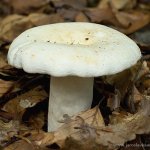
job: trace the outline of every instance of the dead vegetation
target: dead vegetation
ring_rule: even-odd
[[[51,149],[74,150],[78,149],[85,150],[113,150],[117,149],[122,150],[129,150],[134,148],[136,150],[148,150],[150,147],[150,72],[150,57],[149,53],[150,49],[149,27],[150,19],[150,3],[146,0],[125,0],[121,1],[117,0],[46,0],[28,0],[24,1],[16,0],[1,0],[0,3],[0,149],[9,150],[15,149],[16,150],[46,150]],[[27,29],[32,27],[41,25],[68,21],[85,22],[92,22],[106,25],[116,29],[124,33],[134,40],[138,44],[141,49],[143,56],[139,63],[135,66],[125,71],[112,76],[103,77],[95,79],[93,105],[92,109],[88,110],[70,118],[69,116],[65,116],[64,121],[65,124],[55,132],[47,133],[47,118],[49,82],[49,77],[46,75],[28,74],[21,70],[14,68],[7,63],[7,52],[10,44],[14,38]]]

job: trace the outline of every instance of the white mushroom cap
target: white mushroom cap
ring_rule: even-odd
[[[93,77],[105,75],[114,74],[128,68],[136,63],[140,59],[141,55],[140,50],[136,43],[129,38],[125,35],[115,30],[105,26],[97,24],[91,23],[60,23],[54,24],[41,26],[30,29],[24,32],[15,39],[11,45],[8,54],[8,60],[10,64],[18,68],[23,68],[26,72],[33,73],[38,73],[49,74],[53,76],[65,76],[72,75],[84,77]]]

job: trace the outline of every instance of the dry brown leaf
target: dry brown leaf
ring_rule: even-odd
[[[146,79],[148,80],[144,80],[143,84],[145,88],[150,88],[150,79]]]
[[[47,97],[47,94],[44,89],[40,86],[37,87],[21,95],[19,95],[19,96],[12,99],[3,106],[3,110],[4,110],[14,115],[14,118],[21,119],[27,107],[28,108],[35,106],[38,103],[43,100]]]
[[[135,140],[129,141],[131,142],[126,143],[124,147],[122,146],[120,150],[145,150],[144,145],[144,143],[142,141],[140,136],[137,136]]]
[[[121,72],[114,75],[107,76],[105,79],[106,82],[112,85],[118,90],[119,90],[121,101],[127,92],[129,86],[133,80],[133,75],[130,69],[128,69],[126,70]]]
[[[119,10],[122,9],[131,9],[135,7],[137,2],[137,0],[109,0],[110,3],[112,7]]]
[[[32,27],[33,26],[31,22],[30,22],[28,18],[20,15],[15,15],[17,14],[8,16],[5,18],[4,19],[0,24],[0,34],[1,32],[0,39],[1,39],[5,41],[9,41],[9,42],[11,41],[21,33],[27,29]]]
[[[119,90],[121,101],[125,96],[126,94],[130,93],[129,95],[131,95],[131,93],[129,92],[131,92],[133,88],[132,86],[135,82],[135,81],[139,80],[139,78],[148,72],[148,70],[146,62],[144,61],[143,63],[139,62],[135,65],[132,67],[121,72],[114,75],[107,76],[105,79],[106,82],[114,86],[115,86],[116,89]]]
[[[107,146],[105,146],[95,143],[95,140],[90,138],[91,139],[87,139],[80,141],[74,140],[74,139],[70,137],[66,139],[65,142],[64,147],[60,149],[63,150],[108,150]]]
[[[14,82],[12,81],[5,81],[1,79],[0,80],[0,97],[4,95],[14,84]]]
[[[30,12],[35,12],[35,10],[40,8],[46,5],[49,5],[47,4],[51,1],[49,0],[24,0],[26,1],[18,0],[7,0],[8,5],[11,5],[13,8],[14,13],[27,14]]]
[[[146,61],[143,61],[139,70],[138,74],[137,75],[137,79],[139,79],[143,77],[144,76],[149,73],[150,69],[148,66]],[[135,70],[131,70],[132,72],[133,75]]]
[[[6,3],[6,0],[1,0],[0,5],[0,15],[3,16],[7,15],[11,13],[11,7],[7,5],[9,4]]]
[[[120,24],[115,17],[115,16],[111,9],[109,8],[102,9],[96,8],[88,8],[86,9],[85,9],[84,13],[90,18],[91,22],[102,23],[107,23],[112,24],[116,26],[119,26]]]
[[[139,5],[137,6],[141,9],[146,10],[150,10],[150,5],[149,0],[143,0],[143,3],[142,0],[138,0],[142,3],[137,4]]]
[[[87,16],[82,12],[80,12],[76,15],[75,20],[77,22],[89,22],[89,20]]]
[[[3,149],[5,150],[35,150],[38,148],[36,146],[31,143],[30,144],[30,140],[29,142],[25,140],[18,140],[20,141],[16,141],[13,145],[12,143],[11,145],[6,147],[6,148]],[[40,150],[39,148],[38,150]]]
[[[111,125],[110,125],[104,129],[108,129],[112,132],[107,132],[99,130],[98,132],[101,136],[98,138],[97,139],[98,141],[97,142],[105,145],[109,144],[112,146],[113,144],[117,146],[119,145],[123,145],[126,142],[135,139],[137,133],[138,134],[149,133],[150,131],[150,125],[149,127],[150,122],[149,115],[150,115],[150,111],[149,109],[150,105],[150,101],[148,100],[143,100],[141,104],[142,109],[137,112],[136,114],[132,115],[131,114],[127,116],[124,118],[122,118],[122,122],[117,124]],[[103,140],[104,138],[106,140]],[[103,136],[103,139],[102,138]]]
[[[4,140],[7,140],[13,136],[14,135],[16,135],[19,130],[19,122],[15,120],[12,120],[8,122],[3,122],[1,119],[0,121],[0,144],[1,146],[1,142]]]
[[[96,126],[100,126],[98,127],[104,126],[104,122],[100,112],[98,108],[99,107],[96,107],[92,109],[81,113],[76,116],[74,116],[67,122],[55,132],[53,133],[46,134],[41,135],[42,139],[40,138],[39,140],[39,136],[35,137],[34,137],[37,144],[42,145],[42,146],[49,143],[50,144],[57,142],[56,143],[61,145],[65,143],[64,142],[66,138],[71,136],[75,137],[80,138],[80,131],[81,128],[85,128],[85,130],[91,125]]]
[[[28,16],[16,15],[11,15],[5,18],[0,24],[0,33],[1,31],[0,39],[11,42],[12,40],[20,34],[27,29],[28,29],[32,27],[41,25],[55,23],[62,22],[65,20],[58,14],[54,14],[48,15],[40,13],[33,13],[35,14],[31,14]]]
[[[107,106],[112,110],[114,110],[120,107],[121,99],[121,95],[119,90],[115,89],[115,93],[111,98],[110,96],[107,100]]]
[[[3,68],[4,69],[8,68],[6,69],[11,68],[13,68],[7,63],[7,59],[5,55],[1,53],[0,54],[0,72]]]
[[[150,37],[149,39],[150,35],[150,29],[149,31],[150,27],[150,24],[146,26],[137,31],[130,35],[130,39],[131,38],[135,41],[136,41],[137,44],[143,48],[141,50],[144,52],[149,51],[150,47]]]
[[[59,8],[61,9],[57,9],[57,13],[65,19],[65,20],[74,21],[76,16],[78,13],[78,11],[72,8],[66,8],[68,9],[64,8]]]
[[[42,126],[43,128],[45,121],[44,123],[45,119],[45,115],[43,111],[42,111],[38,113],[33,115],[29,118],[29,121],[28,121],[31,128],[34,129],[40,130],[41,129],[42,131]]]
[[[123,122],[125,120],[123,119],[127,117],[129,113],[125,111],[121,110],[117,111],[119,110],[116,111],[113,111],[111,116],[110,117],[109,116],[110,120],[109,124],[112,125],[118,124]]]
[[[33,23],[34,26],[38,26],[46,24],[50,24],[55,23],[64,22],[64,19],[58,14],[54,14],[48,15],[40,13],[33,13],[28,16],[29,20]]]
[[[124,28],[120,28],[120,29],[118,28],[120,31],[126,34],[130,34],[140,29],[150,23],[150,14],[148,12],[144,12],[136,10],[130,10],[132,11],[124,12],[120,12],[116,11],[115,14],[116,17],[119,22]]]
[[[97,7],[100,9],[106,9],[110,8],[109,4],[109,0],[101,0],[98,5]]]
[[[67,137],[71,137],[76,140],[78,141],[82,141],[88,139],[93,139],[96,143],[101,145],[108,146],[109,149],[113,149],[123,145],[126,142],[135,139],[136,135],[136,134],[140,134],[149,133],[150,131],[150,125],[149,127],[150,121],[149,117],[150,113],[150,108],[149,110],[150,105],[150,101],[148,100],[143,100],[141,104],[141,109],[135,114],[134,115],[130,114],[126,115],[121,119],[119,123],[113,124],[107,125],[109,126],[104,126],[102,122],[100,121],[101,116],[100,113],[97,113],[97,117],[94,119],[100,122],[100,124],[96,123],[97,124],[91,124],[92,121],[95,113],[93,113],[93,111],[95,112],[95,109],[89,110],[85,112],[84,112],[78,116],[73,116],[75,117],[71,118],[72,121],[67,123],[60,128],[56,132],[52,133],[46,133],[40,136],[43,138],[38,138],[38,136],[34,139],[37,145],[43,146],[51,144],[55,142],[61,146],[63,146],[64,142]]]
[[[131,95],[132,95],[133,101],[133,102],[137,104],[137,103],[141,102],[144,98],[140,92],[138,90],[134,84],[133,89]]]
[[[85,0],[51,0],[54,6],[57,8],[68,6],[76,9],[82,9],[87,5],[87,1]]]

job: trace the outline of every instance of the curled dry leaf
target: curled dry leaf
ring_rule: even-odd
[[[116,96],[118,97],[119,95],[119,99],[121,100],[125,99],[123,98],[129,94],[130,97],[132,92],[133,96],[134,94],[134,89],[133,89],[135,82],[141,78],[141,77],[147,73],[148,73],[149,69],[147,66],[147,64],[144,60],[144,62],[139,62],[135,65],[132,67],[114,75],[107,76],[105,79],[106,82],[114,86],[115,86],[115,87],[118,91]],[[109,102],[113,100],[111,98]],[[126,100],[127,102],[127,99]]]
[[[92,109],[81,113],[76,116],[74,116],[67,120],[63,126],[59,128],[56,132],[52,133],[43,133],[39,136],[41,136],[40,140],[38,135],[34,137],[35,142],[39,145],[43,146],[49,144],[56,143],[60,145],[63,145],[65,141],[66,138],[72,136],[78,138],[76,139],[80,139],[82,136],[83,135],[79,133],[81,132],[85,132],[86,135],[86,133],[89,134],[85,131],[89,128],[90,125],[97,126],[104,126],[104,122],[100,112],[98,108],[99,107],[96,107]],[[82,128],[84,128],[83,131],[82,130]]]
[[[44,123],[45,117],[44,111],[43,113],[41,110],[41,112],[34,114],[29,118],[28,125],[29,123],[30,128],[35,129],[39,131],[41,129],[42,130],[43,125],[44,127],[45,121]]]
[[[7,146],[6,148],[3,149],[6,150],[37,150],[35,149],[41,150],[38,148],[29,141],[27,141],[24,139],[25,140],[21,140],[14,142],[16,143],[9,145],[11,146]]]
[[[120,107],[121,97],[120,91],[116,89],[115,90],[115,94],[107,99],[107,106],[112,110],[114,110]]]
[[[32,27],[32,23],[30,22],[28,18],[20,15],[11,15],[5,18],[4,19],[0,24],[0,34],[1,32],[0,39],[1,39],[5,41],[9,41],[9,42],[11,41],[21,33],[27,29]]]
[[[19,95],[19,96],[12,99],[4,105],[3,110],[4,110],[14,115],[14,118],[21,119],[26,109],[27,108],[35,106],[36,104],[43,100],[47,97],[47,94],[44,89],[40,86],[37,87],[21,95]]]
[[[39,26],[44,24],[48,24],[55,23],[63,22],[65,20],[58,14],[54,14],[48,15],[40,13],[31,13],[28,17],[31,22],[32,22],[34,26]]]
[[[143,61],[137,75],[137,79],[139,79],[143,77],[147,74],[149,73],[150,69],[148,66],[146,61]],[[132,70],[133,74],[135,70]]]
[[[13,68],[9,65],[8,65],[6,57],[3,53],[0,53],[0,71],[4,69],[8,69]]]
[[[112,24],[116,26],[120,26],[120,24],[117,20],[114,14],[110,8],[101,9],[97,8],[88,8],[84,10],[84,12],[89,18],[91,22],[100,23],[105,23]]]
[[[137,2],[137,0],[109,0],[110,3],[112,7],[119,10],[122,9],[131,9],[135,7]]]
[[[11,15],[5,18],[0,24],[0,33],[1,31],[0,39],[4,40],[5,41],[11,41],[20,34],[27,29],[31,28],[32,27],[41,25],[55,23],[62,22],[65,20],[58,14],[54,14],[48,15],[40,13],[33,13],[28,16],[16,15]]]
[[[60,150],[108,150],[107,147],[99,144],[95,143],[95,140],[90,138],[91,139],[87,139],[80,141],[74,140],[73,138],[69,137],[65,140],[65,142],[64,147]]]
[[[138,103],[142,101],[144,98],[140,92],[138,90],[134,84],[133,89],[131,95],[133,99],[134,104],[135,103]]]
[[[98,5],[97,7],[100,9],[106,9],[110,8],[109,4],[110,6],[109,1],[110,0],[101,0]]]
[[[149,51],[150,49],[150,37],[149,39],[150,35],[150,29],[149,31],[150,27],[150,24],[141,29],[137,31],[130,35],[130,39],[131,37],[135,42],[136,40],[136,43],[142,47],[144,48],[142,48],[143,52],[146,52],[146,50]]]
[[[51,0],[53,4],[56,8],[60,8],[61,6],[61,8],[67,6],[77,9],[82,9],[87,5],[87,1],[85,0]]]
[[[65,19],[65,20],[74,21],[76,16],[78,13],[78,11],[72,8],[66,8],[68,9],[64,8],[59,8],[61,9],[57,9],[57,13]]]
[[[9,92],[9,90],[14,84],[14,82],[12,81],[5,81],[1,79],[0,80],[0,97],[4,95],[8,90]]]
[[[13,8],[13,10],[15,13],[26,14],[30,12],[35,12],[35,10],[40,8],[46,5],[49,5],[47,4],[51,1],[49,0],[28,0],[24,1],[20,0],[7,0],[8,5],[12,6]]]
[[[7,5],[9,4],[6,3],[6,0],[1,0],[0,5],[0,16],[4,16],[7,15],[11,13],[11,7]]]
[[[118,28],[120,31],[126,34],[130,34],[136,31],[149,24],[150,22],[150,14],[148,12],[144,12],[136,10],[133,11],[132,9],[131,11],[123,12],[115,11],[115,15],[117,19],[122,26],[123,27],[125,28],[120,28],[120,29]]]
[[[146,79],[148,80],[145,80],[143,84],[144,84],[144,87],[148,89],[149,87],[150,89],[150,79]]]
[[[75,20],[77,22],[89,22],[89,20],[87,16],[82,12],[80,12],[76,15]]]
[[[1,119],[0,122],[0,145],[2,145],[2,143],[1,142],[5,140],[7,140],[13,136],[14,135],[16,135],[19,130],[19,122],[15,120],[12,120],[8,122],[3,122]]]
[[[129,85],[130,85],[133,80],[133,75],[131,71],[131,69],[127,69],[127,70],[121,72],[114,75],[107,76],[105,79],[106,82],[114,86],[117,90],[118,91],[116,96],[121,100],[123,99],[128,90]]]
[[[116,124],[109,124],[108,126],[104,126],[101,115],[99,112],[97,114],[95,108],[82,113],[77,116],[72,117],[71,120],[58,129],[58,131],[51,133],[44,133],[41,139],[39,139],[37,134],[37,138],[34,139],[36,143],[37,144],[41,146],[50,145],[48,144],[56,143],[62,147],[67,137],[70,137],[78,141],[82,141],[88,139],[94,139],[94,141],[98,144],[103,145],[108,147],[108,149],[113,149],[118,147],[128,141],[135,139],[136,135],[136,134],[140,134],[149,133],[150,131],[150,125],[149,127],[150,121],[149,117],[150,113],[150,108],[149,110],[150,105],[150,101],[146,99],[139,104],[141,104],[141,108],[137,113],[133,115],[133,114],[124,115],[124,116],[120,121],[115,123]],[[93,120],[96,123],[92,124]]]

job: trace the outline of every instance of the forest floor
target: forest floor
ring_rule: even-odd
[[[117,150],[150,150],[150,24],[150,0],[144,0],[62,0],[1,0],[0,3],[0,150],[49,150],[47,149],[55,150],[59,149],[64,150]],[[133,67],[115,75],[96,78],[94,84],[94,91],[93,104],[92,108],[84,112],[80,112],[77,116],[70,117],[68,122],[65,119],[63,124],[57,131],[48,133],[47,128],[48,99],[49,91],[49,82],[50,78],[48,75],[34,74],[29,74],[20,69],[17,69],[9,65],[7,61],[7,52],[12,41],[21,33],[27,29],[37,26],[47,24],[58,23],[61,22],[91,22],[105,25],[115,29],[125,34],[131,38],[137,43],[141,50],[142,56],[141,60]]]

